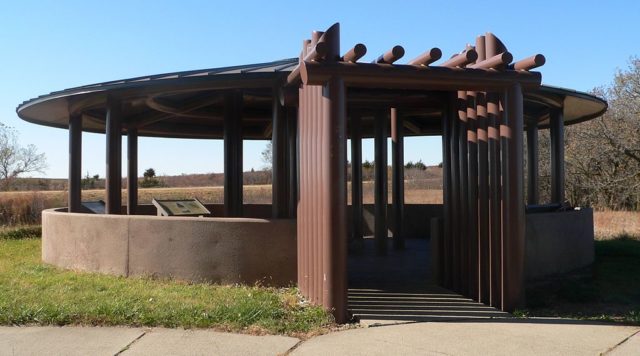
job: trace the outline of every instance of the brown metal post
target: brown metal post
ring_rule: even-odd
[[[456,113],[455,101],[451,100],[443,106],[442,124],[443,130],[442,140],[443,164],[443,192],[444,230],[443,239],[439,253],[439,259],[441,266],[442,275],[439,276],[441,284],[446,287],[451,288],[452,284],[452,250],[453,224],[453,212],[452,208],[453,204],[452,171],[452,154],[451,150],[452,146],[452,122],[454,121]],[[437,237],[431,236],[432,240]]]
[[[387,253],[387,240],[388,236],[387,229],[388,184],[387,171],[387,116],[385,112],[378,112],[375,116],[375,129],[374,144],[375,166],[374,164],[375,174],[374,190],[375,200],[375,217],[374,215],[375,227],[374,235],[377,254],[383,255]]]
[[[363,240],[363,193],[362,170],[362,123],[361,116],[357,113],[351,114],[351,184],[352,198],[353,230],[352,239],[355,240]]]
[[[81,212],[81,171],[82,149],[82,115],[72,115],[69,120],[69,167],[68,190],[68,212]]]
[[[127,215],[135,215],[137,211],[138,201],[138,132],[137,128],[129,128],[127,131],[127,152],[128,156],[127,175]]]
[[[478,152],[477,125],[476,92],[467,92],[467,129],[466,134],[468,157],[468,173],[466,177],[467,189],[467,197],[466,206],[468,210],[467,229],[467,268],[463,271],[467,276],[468,283],[467,285],[469,296],[476,300],[480,301],[480,268],[478,228]]]
[[[289,209],[288,218],[295,218],[297,214],[298,192],[298,134],[297,129],[298,125],[297,112],[297,108],[286,108],[287,118],[288,155],[289,154],[288,160],[289,166],[289,203],[288,205]]]
[[[324,111],[327,116],[324,121],[324,147],[326,151],[324,164],[323,178],[330,183],[323,198],[327,203],[328,212],[322,213],[326,218],[323,225],[327,234],[323,240],[323,276],[323,298],[325,306],[333,311],[336,322],[343,323],[347,318],[347,213],[346,161],[347,163],[346,144],[347,139],[346,130],[346,88],[343,81],[339,78],[334,78],[325,85]],[[339,53],[339,47],[332,52]]]
[[[479,252],[480,301],[489,305],[490,299],[491,280],[490,275],[491,252],[490,243],[490,215],[489,192],[489,167],[490,163],[489,152],[488,126],[487,119],[486,93],[480,91],[477,95],[477,109],[478,127],[477,131],[478,145],[478,231]]]
[[[462,197],[460,189],[461,183],[461,173],[459,161],[460,152],[459,139],[460,134],[459,115],[459,106],[457,93],[452,93],[451,97],[450,112],[451,127],[450,152],[451,156],[450,160],[451,166],[451,223],[452,228],[449,247],[450,247],[449,265],[451,273],[449,289],[450,287],[455,291],[460,291],[460,248],[461,230],[459,222],[462,220],[461,208],[461,201]]]
[[[288,203],[288,181],[289,171],[288,167],[287,136],[287,128],[285,115],[285,111],[281,104],[277,95],[273,95],[272,104],[272,193],[272,216],[277,219],[281,218],[285,218],[289,210],[287,205]]]
[[[107,101],[106,128],[106,180],[105,184],[106,188],[106,205],[105,209],[107,214],[121,214],[122,210],[122,199],[121,195],[122,177],[121,167],[122,161],[122,135],[121,131],[122,125],[122,111],[120,101],[110,96]]]
[[[400,249],[404,248],[403,224],[404,208],[404,130],[403,119],[397,108],[391,108],[390,114],[391,120],[392,156],[392,212],[394,220],[393,239],[393,245],[395,249]]]
[[[564,124],[562,108],[551,111],[550,127],[551,149],[551,203],[563,203],[565,199],[564,196],[564,140]]]
[[[539,154],[538,131],[537,120],[532,120],[528,122],[527,129],[527,159],[528,171],[527,188],[527,200],[528,204],[533,205],[539,204]]]
[[[241,91],[230,91],[225,93],[224,114],[224,202],[225,216],[232,217],[241,217],[243,214],[243,186],[242,123],[242,106],[243,96]]]
[[[489,213],[490,224],[489,228],[490,238],[490,305],[496,307],[502,307],[502,286],[503,282],[502,267],[502,257],[503,255],[502,242],[502,170],[501,159],[502,155],[500,131],[500,127],[502,120],[499,105],[499,96],[495,93],[487,93],[488,141],[489,173],[489,202],[490,206]]]
[[[460,285],[458,291],[465,295],[469,295],[469,245],[471,242],[469,226],[469,214],[468,193],[469,195],[468,169],[469,159],[468,155],[467,134],[468,125],[467,110],[467,98],[466,91],[460,91],[458,94],[458,102],[459,106],[458,115],[458,124],[459,128],[458,141],[459,148],[458,163],[460,167],[460,219],[458,223],[460,227],[459,242],[459,268],[458,277]]]
[[[508,182],[503,199],[507,213],[507,224],[504,225],[506,233],[503,238],[504,268],[504,289],[503,310],[512,311],[521,305],[524,299],[524,262],[525,244],[524,227],[525,221],[524,203],[523,148],[523,98],[522,89],[519,84],[514,84],[505,91],[506,102],[505,112],[507,127],[505,131],[505,137],[508,147],[507,161],[508,171],[503,172],[503,177],[508,177]]]

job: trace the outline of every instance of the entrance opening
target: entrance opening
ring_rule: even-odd
[[[452,320],[474,318],[505,317],[505,313],[438,286],[432,275],[432,223],[437,224],[443,217],[442,166],[437,158],[423,159],[414,153],[427,150],[442,159],[442,144],[440,136],[411,137],[405,145],[412,148],[405,152],[404,168],[404,196],[403,223],[404,248],[394,248],[393,238],[392,189],[392,182],[389,174],[388,191],[386,254],[380,254],[374,237],[375,223],[374,173],[373,168],[373,140],[363,140],[363,167],[362,171],[363,187],[363,205],[362,232],[364,236],[361,243],[350,244],[348,260],[348,309],[353,316],[366,323],[390,323],[404,321]],[[351,199],[351,188],[348,195]],[[389,170],[393,169],[389,163]]]

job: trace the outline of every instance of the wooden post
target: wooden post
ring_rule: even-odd
[[[551,147],[551,197],[552,203],[563,203],[565,199],[564,196],[564,124],[562,108],[551,111],[550,129]]]
[[[285,111],[281,104],[277,95],[273,95],[272,104],[272,171],[272,214],[274,219],[285,218],[289,210],[288,205],[288,191],[289,186],[288,181],[289,171],[288,167],[287,136],[287,129]]]
[[[391,119],[392,155],[392,212],[394,220],[393,243],[395,249],[400,249],[404,248],[403,226],[404,204],[404,132],[403,119],[396,108],[392,108],[390,113]]]
[[[82,114],[78,114],[70,117],[69,124],[69,166],[68,189],[68,212],[81,212],[81,172],[82,150]]]
[[[360,114],[356,113],[351,115],[351,181],[353,228],[352,240],[357,241],[362,245],[363,235],[363,193],[362,170],[362,122]]]
[[[387,250],[387,240],[388,236],[387,229],[388,182],[387,179],[387,116],[385,112],[378,112],[375,116],[375,135],[374,139],[375,171],[375,182],[374,186],[375,202],[375,227],[374,236],[376,243],[376,252],[381,255],[386,254]]]
[[[243,96],[241,91],[230,91],[225,93],[224,114],[224,202],[225,216],[232,217],[241,217],[243,213],[243,158],[242,154],[243,150],[242,133],[242,106]]]
[[[539,204],[539,154],[538,131],[537,120],[532,120],[528,122],[527,129],[527,151],[528,175],[527,196],[528,204],[533,205]]]
[[[138,132],[137,128],[129,128],[127,131],[127,151],[128,155],[127,186],[127,215],[135,215],[137,211],[138,199]]]
[[[122,117],[121,102],[115,98],[109,97],[107,101],[106,128],[106,203],[105,209],[107,214],[121,214],[122,210],[122,199],[121,195],[122,181],[122,170],[121,166],[122,162],[122,134],[121,130],[122,126]]]
[[[521,306],[524,299],[524,291],[525,219],[523,160],[523,98],[522,89],[519,84],[514,84],[505,91],[506,102],[505,112],[507,127],[505,134],[508,147],[507,160],[508,170],[503,172],[503,178],[508,176],[508,183],[503,200],[505,207],[508,212],[503,238],[504,268],[504,289],[503,310],[512,311]]]

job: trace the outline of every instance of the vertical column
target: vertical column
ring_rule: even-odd
[[[351,179],[352,198],[353,232],[352,239],[361,245],[363,236],[363,193],[362,170],[362,121],[359,113],[355,113],[351,115]]]
[[[127,215],[135,215],[137,210],[138,200],[138,132],[137,128],[129,128],[127,131],[128,164],[127,179]]]
[[[481,301],[486,304],[490,304],[491,286],[491,256],[490,233],[490,206],[489,169],[490,163],[487,112],[486,93],[480,91],[477,95],[477,110],[478,126],[477,130],[478,148],[478,220],[478,229],[480,265],[480,282]]]
[[[273,127],[272,132],[272,212],[273,218],[285,218],[288,212],[288,189],[289,185],[287,180],[289,175],[287,145],[288,140],[287,135],[287,128],[285,115],[285,111],[281,104],[277,95],[273,95],[272,102],[272,123]]]
[[[527,151],[528,175],[527,196],[528,204],[533,205],[539,204],[539,157],[538,134],[537,120],[532,120],[528,122],[527,129]]]
[[[298,128],[297,108],[286,108],[287,121],[288,155],[288,160],[289,176],[288,180],[289,186],[288,193],[289,191],[289,201],[288,205],[289,209],[288,216],[290,218],[295,218],[296,216],[298,199],[298,155],[299,150],[298,147],[298,133],[297,126]]]
[[[551,197],[552,203],[563,203],[565,199],[564,198],[564,124],[562,108],[551,110],[550,116],[551,160]]]
[[[452,132],[451,123],[454,118],[454,103],[446,103],[442,109],[442,129],[443,133],[442,137],[443,167],[443,203],[444,217],[443,221],[444,225],[440,250],[436,252],[439,254],[439,263],[441,274],[438,275],[439,281],[444,287],[451,288],[451,247],[452,229],[454,224],[452,220],[452,195],[453,191],[451,179],[452,179],[451,148]],[[432,241],[437,237],[431,236]]]
[[[375,195],[375,228],[374,235],[377,254],[386,254],[387,248],[387,215],[388,195],[387,160],[387,115],[383,112],[378,112],[375,116],[375,135],[374,139],[375,171],[374,193]]]
[[[404,206],[404,130],[403,119],[396,108],[392,108],[390,113],[391,119],[392,155],[392,214],[394,219],[393,242],[394,248],[399,249],[404,248],[403,226]]]
[[[243,177],[242,173],[243,169],[242,140],[242,91],[230,91],[225,93],[224,114],[224,204],[225,216],[232,217],[241,217],[243,213]]]
[[[462,220],[461,209],[461,193],[460,189],[461,181],[461,173],[459,161],[460,149],[458,142],[460,134],[459,115],[459,106],[457,92],[451,93],[450,111],[450,115],[449,119],[451,128],[449,144],[451,170],[451,214],[450,218],[451,230],[450,242],[447,244],[450,252],[448,257],[450,261],[448,264],[450,272],[449,281],[449,287],[456,291],[460,291],[460,285],[459,281],[460,275],[460,239],[461,231],[459,222]]]
[[[468,173],[466,177],[467,189],[467,207],[468,211],[467,226],[467,268],[462,272],[467,275],[469,296],[476,300],[481,301],[480,292],[481,283],[480,274],[480,252],[478,220],[478,142],[477,131],[478,121],[476,105],[477,96],[475,92],[467,92],[467,127],[466,134],[468,157]]]
[[[502,202],[501,155],[501,146],[500,130],[501,120],[499,104],[499,96],[495,93],[487,93],[487,113],[488,123],[487,123],[489,171],[489,211],[490,267],[490,305],[496,307],[501,307],[502,299],[502,208]]]
[[[69,167],[68,190],[68,212],[81,212],[81,171],[82,149],[82,114],[77,114],[70,117],[69,124]]]
[[[458,286],[457,290],[463,294],[468,295],[469,289],[469,245],[471,242],[469,231],[469,209],[468,198],[469,194],[468,173],[469,163],[467,135],[468,124],[467,111],[467,94],[465,90],[458,93],[458,103],[459,107],[458,114],[458,122],[459,130],[457,139],[459,147],[458,164],[460,168],[460,195],[459,199],[460,213],[460,220],[457,221],[460,226],[458,253]]]
[[[346,166],[347,160],[346,145],[347,141],[346,128],[346,89],[342,78],[331,78],[324,88],[324,108],[325,117],[323,124],[323,147],[325,151],[322,164],[324,168],[322,178],[326,182],[330,182],[323,192],[323,199],[326,203],[322,213],[324,225],[321,229],[327,233],[322,242],[323,267],[324,274],[322,289],[324,305],[333,311],[336,322],[346,322],[347,310],[347,195]],[[335,57],[339,52],[339,42],[337,38],[332,42],[334,48],[331,52]]]
[[[110,97],[107,100],[106,129],[106,208],[106,214],[121,214],[122,204],[121,190],[122,182],[122,174],[121,170],[122,158],[122,112],[120,100]]]
[[[505,133],[508,151],[507,158],[508,170],[503,171],[503,177],[507,177],[508,185],[504,191],[503,202],[508,213],[505,217],[503,244],[504,272],[504,289],[503,310],[512,311],[521,305],[524,295],[524,264],[525,242],[524,230],[525,226],[524,198],[523,153],[523,96],[520,84],[514,84],[505,91],[505,113],[507,126]]]

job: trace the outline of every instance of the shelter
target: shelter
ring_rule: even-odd
[[[24,102],[17,109],[19,117],[30,122],[69,130],[69,207],[43,214],[43,258],[50,263],[101,270],[105,265],[90,261],[97,255],[68,257],[62,252],[71,237],[84,238],[67,230],[84,219],[96,242],[107,237],[99,229],[116,230],[127,223],[122,244],[106,257],[128,254],[121,266],[105,271],[128,275],[134,271],[162,270],[154,252],[171,259],[167,252],[148,248],[158,240],[135,240],[151,229],[162,233],[188,235],[168,225],[174,222],[191,226],[214,220],[216,224],[259,222],[261,227],[239,230],[227,224],[210,228],[190,227],[192,234],[216,234],[221,241],[241,234],[249,240],[236,258],[250,260],[248,249],[254,247],[286,260],[282,251],[295,247],[297,282],[305,297],[332,310],[338,321],[347,320],[347,243],[363,237],[362,169],[362,137],[375,138],[375,238],[378,254],[386,253],[389,227],[393,232],[393,247],[403,248],[407,215],[404,199],[404,136],[442,135],[444,182],[442,214],[424,234],[431,235],[439,284],[507,312],[523,301],[526,257],[525,232],[531,219],[525,216],[525,205],[538,205],[538,129],[551,129],[552,202],[564,203],[564,180],[563,127],[602,115],[607,102],[588,94],[541,85],[541,74],[530,70],[544,64],[544,57],[538,54],[515,62],[504,44],[490,32],[477,38],[475,44],[437,65],[443,53],[435,47],[405,64],[397,64],[405,50],[397,45],[371,63],[359,62],[367,50],[361,43],[341,53],[338,23],[323,32],[316,31],[303,44],[300,57],[261,64],[153,75],[67,89]],[[225,219],[171,218],[153,217],[137,200],[138,136],[213,139],[224,139],[224,205],[209,208]],[[81,214],[81,132],[106,133],[106,214],[140,215],[125,221]],[[242,200],[242,140],[271,139],[273,144],[273,199],[271,207],[248,207]],[[121,136],[127,135],[128,161],[126,206],[121,202]],[[278,268],[252,262],[226,273],[255,276]],[[392,136],[392,205],[387,205],[387,137]],[[351,139],[352,201],[351,209],[347,203],[347,139]],[[291,235],[291,239],[255,245],[254,234],[267,238],[277,235]],[[527,202],[525,196],[523,136],[526,131],[528,148]],[[589,210],[576,217],[587,232],[579,234],[588,239]],[[171,271],[183,271],[186,255]],[[170,235],[163,249],[176,248]],[[196,276],[200,267],[188,261]],[[434,216],[419,213],[426,222]],[[570,216],[562,216],[565,225]]]

